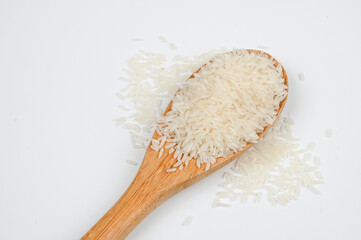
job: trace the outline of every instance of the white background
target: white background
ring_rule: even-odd
[[[211,203],[217,191],[223,169],[167,201],[147,217],[128,238],[133,240],[210,239],[361,239],[361,149],[360,145],[361,99],[361,1],[230,1],[197,1],[193,0],[173,1],[158,0],[146,1],[38,1],[1,0],[0,5],[0,239],[8,240],[17,239],[79,239],[112,205],[122,195],[138,169],[125,163],[125,159],[141,160],[144,152],[132,150],[127,132],[115,126],[112,120],[122,115],[115,93],[123,86],[118,79],[127,59],[140,50],[170,52],[169,48],[159,41],[158,36],[163,35],[178,46],[180,55],[193,56],[219,47],[238,48],[254,48],[258,45],[270,46],[269,52],[283,64],[289,76],[290,94],[285,112],[296,120],[295,135],[306,142],[313,140],[318,143],[314,153],[320,155],[325,183],[320,188],[322,195],[318,196],[306,191],[302,192],[300,199],[285,207],[272,207],[265,201],[260,204],[235,205],[230,208],[211,208]],[[189,214],[194,217],[190,226],[182,228],[181,224]],[[324,138],[325,128],[332,128],[334,133],[331,139]],[[131,42],[132,37],[144,37],[146,41],[141,43]],[[298,81],[298,72],[304,72],[305,82]]]

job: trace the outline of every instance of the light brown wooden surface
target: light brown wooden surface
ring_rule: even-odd
[[[158,160],[158,153],[148,146],[142,163],[135,178],[125,193],[103,217],[84,235],[83,240],[92,240],[96,239],[107,240],[118,240],[123,239],[153,210],[163,202],[178,192],[195,183],[209,175],[232,161],[250,148],[254,144],[248,143],[246,147],[241,151],[230,155],[226,158],[219,158],[215,164],[211,166],[209,170],[205,171],[205,164],[198,168],[195,161],[190,161],[189,165],[181,171],[178,170],[171,173],[166,172],[166,169],[170,169],[177,161],[168,153],[169,149],[165,149],[162,157]],[[287,97],[280,103],[277,118],[284,108]],[[285,71],[282,67],[284,82],[288,87],[288,79]],[[266,133],[271,125],[264,129],[259,135],[261,137]],[[170,110],[172,103],[171,101],[163,114],[165,114]],[[158,134],[154,133],[153,138],[159,138]],[[248,50],[255,52],[261,52],[257,50]],[[277,67],[279,63],[275,60]],[[270,55],[266,53],[270,58]]]

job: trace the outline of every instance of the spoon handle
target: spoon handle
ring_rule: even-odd
[[[122,240],[155,208],[162,202],[160,198],[161,195],[154,185],[148,181],[140,179],[140,177],[136,177],[125,193],[101,219],[83,236],[82,240]]]

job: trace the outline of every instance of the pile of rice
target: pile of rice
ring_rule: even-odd
[[[307,147],[302,148],[302,144],[292,135],[291,128],[294,121],[289,118],[281,118],[271,130],[265,135],[263,139],[234,162],[233,166],[225,172],[220,184],[221,190],[216,195],[213,206],[225,207],[229,206],[237,200],[242,203],[251,202],[259,202],[263,199],[267,200],[274,205],[284,205],[298,198],[304,187],[314,193],[319,193],[315,186],[323,181],[320,169],[320,157],[311,155],[315,142],[310,142]],[[204,64],[219,55],[230,51],[227,49],[219,49],[193,57],[187,57],[178,55],[173,51],[167,54],[147,52],[141,50],[133,57],[128,60],[127,66],[124,70],[124,76],[120,78],[124,87],[117,95],[121,102],[120,108],[123,116],[115,119],[116,123],[128,131],[134,148],[145,149],[148,145],[151,138],[166,106],[180,87],[185,83],[189,76]],[[163,38],[159,40],[164,43],[164,51],[170,48]],[[328,130],[327,137],[331,135]],[[164,144],[161,139],[159,144]],[[172,144],[168,143],[166,147]]]
[[[183,168],[183,164],[187,165],[191,159],[196,159],[198,168],[202,164],[207,164],[206,169],[216,162],[216,159],[242,150],[248,142],[254,143],[258,141],[258,133],[262,133],[265,127],[273,124],[277,115],[280,103],[287,96],[287,87],[284,83],[282,68],[280,64],[275,68],[275,62],[262,52],[257,53],[244,50],[234,50],[234,51],[218,55],[204,66],[187,81],[173,99],[171,109],[164,116],[159,119],[159,125],[157,131],[160,136],[157,140],[152,140],[152,149],[160,151],[159,158],[168,147],[170,154],[174,152],[174,156],[178,161],[174,166]]]
[[[320,194],[316,186],[323,183],[323,179],[322,175],[318,169],[320,165],[320,160],[318,156],[313,156],[312,151],[316,144],[315,142],[308,143],[306,147],[302,147],[298,139],[293,137],[291,128],[294,122],[291,118],[280,118],[266,135],[265,134],[262,140],[236,160],[234,166],[223,174],[222,181],[219,185],[223,190],[216,193],[216,197],[213,203],[213,207],[227,207],[233,202],[237,200],[241,203],[246,203],[250,200],[258,204],[264,196],[272,205],[285,205],[294,200],[299,198],[302,189],[306,189],[316,194]]]

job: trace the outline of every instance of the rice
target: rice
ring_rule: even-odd
[[[230,201],[235,201],[240,195],[240,193],[235,193],[231,196],[233,197],[230,197]]]
[[[132,38],[132,41],[144,41],[144,39],[139,37],[135,37],[137,38]]]
[[[150,145],[151,149],[156,150],[154,151],[159,151],[159,146],[151,145],[151,147]]]
[[[261,200],[262,193],[257,193],[254,198],[254,203],[259,203]]]
[[[165,145],[165,149],[171,148],[175,146],[177,144],[175,143],[172,143],[168,144],[166,147]]]
[[[229,193],[225,191],[221,191],[223,192],[219,192],[215,195],[217,195],[217,197],[224,198],[229,196]]]
[[[164,150],[164,148],[162,148],[159,153],[158,156],[158,158],[161,158],[163,154]]]
[[[159,36],[160,41],[164,43],[167,43],[167,39],[163,36]]]
[[[317,156],[314,156],[313,160],[314,164],[314,165],[319,166],[321,165],[320,160],[321,159]]]
[[[332,129],[328,128],[327,128],[325,132],[325,136],[328,138],[332,137]]]
[[[319,180],[323,180],[323,176],[322,175],[319,171],[315,171],[314,174]]]
[[[129,108],[125,107],[127,106],[119,105],[119,108],[126,111],[129,111]]]
[[[124,123],[126,120],[126,118],[124,117],[121,117],[117,118],[113,121],[117,124],[115,125],[120,125]]]
[[[166,137],[165,137],[162,139],[161,140],[159,147],[161,147],[161,149],[164,145],[166,141]]]
[[[176,161],[178,162],[174,164],[173,167],[176,168],[181,165],[182,165],[182,161]]]
[[[248,198],[248,194],[249,193],[245,192],[243,193],[242,194],[240,200],[240,202],[244,204],[247,203]]]
[[[160,131],[158,127],[157,126],[156,131],[158,135],[162,135],[162,132]]]
[[[231,205],[226,203],[222,203],[218,202],[216,206],[221,207],[231,207]]]
[[[125,123],[124,125],[123,123],[123,128],[129,130],[133,130],[137,132],[141,131],[140,130],[140,129],[139,125],[129,123]]]
[[[209,170],[210,168],[210,162],[207,162],[206,165],[205,171]],[[186,155],[185,154],[185,156],[186,156]]]
[[[320,164],[320,158],[312,155],[311,151],[314,147],[316,143],[311,141],[308,145],[306,149],[301,149],[299,144],[288,140],[293,137],[291,126],[285,118],[280,118],[275,124],[273,128],[263,137],[263,139],[240,157],[236,161],[231,169],[223,174],[222,181],[219,185],[223,190],[221,193],[230,191],[234,194],[240,193],[240,202],[244,204],[248,202],[248,199],[252,196],[254,197],[253,202],[257,203],[261,201],[262,195],[265,195],[271,205],[286,205],[291,202],[298,199],[302,188],[306,188],[317,195],[321,192],[314,186],[322,183],[323,178],[318,168]],[[227,197],[224,193],[224,198],[232,202],[232,196]],[[217,198],[221,197],[217,194]]]
[[[156,126],[158,118],[162,115],[164,106],[170,101],[179,88],[187,79],[192,73],[216,55],[229,49],[221,49],[211,51],[192,58],[178,55],[174,56],[171,61],[167,61],[166,55],[159,53],[154,53],[141,50],[127,61],[127,67],[123,69],[124,75],[119,78],[123,84],[122,90],[117,93],[118,98],[122,101],[122,105],[127,107],[130,106],[130,115],[126,117],[120,125],[126,122],[127,123],[138,125],[141,130],[134,133],[138,136],[144,136],[149,139]],[[148,141],[143,141],[141,144],[133,145],[139,147],[148,145]],[[130,130],[126,124],[127,131],[135,131],[134,125]],[[168,42],[164,37],[159,37],[161,41]]]
[[[322,175],[319,169],[321,159],[317,156],[307,160],[307,168],[303,156],[311,150],[298,147],[298,139],[292,136],[291,127],[295,122],[290,118],[282,118],[271,131],[264,136],[263,140],[256,144],[250,151],[234,162],[230,170],[226,171],[219,186],[224,191],[229,192],[228,199],[241,198],[244,192],[255,191],[255,195],[246,194],[248,198],[252,196],[255,203],[261,201],[262,197],[269,197],[271,205],[285,205],[300,198],[301,190],[306,187],[301,185],[302,180],[306,176],[302,173],[307,173],[315,178],[311,183],[322,183]],[[118,125],[129,123],[140,126],[140,132],[136,132],[134,127],[129,129],[133,147],[144,148],[149,142],[155,129],[158,120],[166,106],[177,91],[186,81],[190,75],[205,63],[222,53],[230,51],[226,49],[221,49],[208,52],[195,57],[189,57],[178,55],[167,57],[163,54],[144,51],[140,50],[136,55],[127,61],[127,68],[123,69],[125,75],[119,78],[123,83],[122,90],[117,95],[123,106],[130,106],[130,114],[113,120]],[[169,150],[169,154],[175,154],[177,142],[168,137],[164,148]],[[149,147],[156,151],[162,151],[159,147],[160,142],[153,138]],[[180,170],[190,162],[189,158],[177,168],[170,168],[165,172],[172,172]],[[226,203],[220,203],[217,196],[212,203],[212,207],[223,206],[231,206]],[[330,129],[325,132],[326,137],[331,137],[333,131]],[[289,167],[285,166],[282,171],[278,166],[283,166],[291,163]],[[169,44],[163,44],[165,52]],[[281,190],[289,193],[281,196]],[[271,180],[278,184],[272,184]],[[167,43],[165,37],[163,42]]]
[[[182,224],[182,226],[188,226],[191,222],[193,218],[192,216],[187,216],[187,217]]]
[[[172,50],[178,50],[174,43],[170,43],[169,46]]]
[[[212,208],[218,207],[217,206],[217,205],[219,202],[219,198],[215,198],[212,203]]]
[[[285,123],[289,125],[294,125],[295,121],[292,119],[288,117],[284,119]]]
[[[215,163],[217,158],[242,150],[248,142],[257,142],[259,133],[267,126],[273,123],[277,115],[280,102],[287,96],[287,88],[284,82],[282,68],[274,66],[274,62],[262,53],[251,53],[246,50],[235,50],[229,53],[219,55],[206,65],[183,85],[179,93],[174,97],[171,109],[166,115],[159,118],[159,126],[156,131],[161,136],[167,134],[170,138],[168,142],[176,143],[176,151],[174,158],[179,160],[183,157],[183,163],[187,157],[196,159],[198,168],[202,164],[206,164],[206,171]]]
[[[310,150],[315,148],[316,144],[315,142],[310,142],[307,146],[307,150]]]
[[[269,47],[264,45],[257,45],[257,48],[260,49],[265,50],[269,49]]]
[[[320,192],[312,185],[308,185],[307,188],[308,189],[312,192],[316,194],[320,194]]]
[[[151,139],[151,142],[153,146],[155,146],[159,147],[159,141],[155,139]]]
[[[136,166],[137,164],[137,162],[130,160],[126,160],[126,164],[127,163],[131,165]]]
[[[119,77],[120,80],[127,82],[131,82],[132,80],[128,78],[124,77]]]
[[[299,72],[298,77],[300,81],[304,81],[305,78],[304,77],[303,73],[300,73]]]
[[[119,92],[115,95],[121,100],[124,100],[125,98],[121,92]]]

